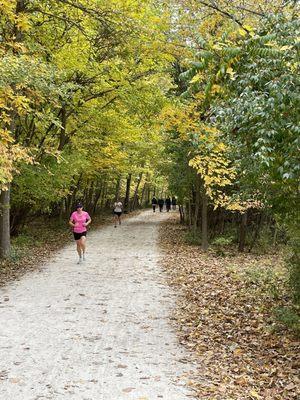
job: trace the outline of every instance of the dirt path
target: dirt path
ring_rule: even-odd
[[[69,400],[186,400],[192,398],[184,385],[184,375],[190,367],[179,361],[187,356],[178,344],[168,319],[171,309],[174,305],[174,295],[164,282],[164,276],[157,262],[160,256],[156,240],[160,221],[167,219],[167,214],[154,214],[148,210],[136,217],[129,219],[119,228],[115,229],[111,226],[89,233],[88,259],[83,265],[77,265],[73,243],[62,250],[39,272],[31,273],[0,291],[0,400],[42,400],[46,399]]]

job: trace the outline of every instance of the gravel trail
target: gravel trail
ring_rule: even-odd
[[[186,388],[184,375],[193,367],[185,363],[186,352],[178,343],[169,319],[175,300],[175,295],[165,282],[164,274],[158,264],[160,253],[158,246],[158,229],[160,222],[168,218],[168,214],[147,211],[125,220],[121,227],[109,226],[89,232],[87,262],[77,266],[74,242],[59,252],[43,267],[41,272],[32,272],[0,290],[0,400],[149,400],[187,400],[193,398]]]

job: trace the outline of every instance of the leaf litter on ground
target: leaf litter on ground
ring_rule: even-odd
[[[187,228],[179,224],[176,217],[161,226],[160,241],[164,253],[162,263],[168,277],[169,283],[180,293],[175,318],[178,330],[180,342],[188,348],[197,361],[198,366],[189,383],[195,391],[197,398],[215,400],[300,400],[300,342],[291,332],[276,323],[274,313],[275,308],[288,304],[291,300],[287,296],[283,258],[278,254],[264,255],[241,254],[237,253],[220,256],[213,249],[203,254],[199,246],[186,244],[184,238]]]

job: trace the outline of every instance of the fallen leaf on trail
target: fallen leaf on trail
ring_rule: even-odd
[[[22,380],[19,378],[12,378],[8,380],[10,381],[10,382],[15,384],[20,382]]]
[[[129,367],[127,365],[119,364],[115,367],[118,368],[125,369]]]
[[[135,391],[135,388],[129,387],[130,388],[126,388],[122,390],[124,393],[129,393],[133,391],[134,389]]]

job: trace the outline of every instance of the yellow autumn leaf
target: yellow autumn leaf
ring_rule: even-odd
[[[201,75],[199,74],[197,74],[191,79],[190,83],[196,83],[200,81],[201,77]]]
[[[261,399],[261,396],[254,390],[253,389],[250,393],[251,397],[255,399]]]

